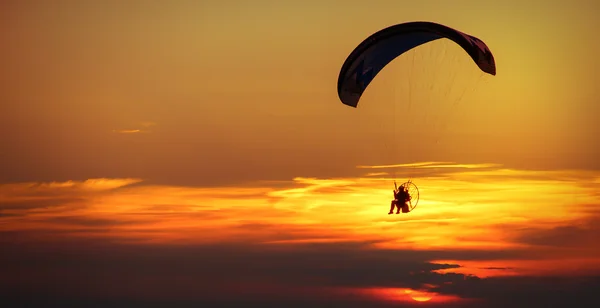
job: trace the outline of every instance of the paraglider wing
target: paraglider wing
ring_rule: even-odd
[[[338,95],[343,104],[353,107],[357,107],[360,97],[370,83],[383,68],[394,59],[409,50],[428,42],[442,38],[446,38],[455,42],[464,49],[483,72],[493,75],[497,74],[494,58],[487,45],[477,38],[440,24],[429,22],[410,22],[392,26],[379,31],[369,37],[359,44],[346,60],[341,69],[338,79]]]

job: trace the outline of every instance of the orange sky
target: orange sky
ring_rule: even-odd
[[[597,78],[599,44],[592,38],[599,27],[595,1],[505,1],[492,7],[482,1],[343,1],[252,2],[220,1],[173,1],[168,5],[145,1],[60,1],[3,1],[0,61],[2,67],[0,139],[3,143],[0,180],[84,180],[91,177],[138,177],[163,183],[200,184],[229,183],[236,180],[287,179],[297,176],[324,176],[354,175],[354,165],[429,161],[493,162],[526,169],[598,168],[598,92],[594,82]],[[368,35],[387,26],[409,20],[429,20],[446,24],[483,39],[495,54],[499,75],[482,77],[466,54],[449,42],[435,42],[393,62],[370,86],[357,110],[340,104],[335,89],[338,71],[349,52]],[[393,140],[401,134],[410,143],[403,147]],[[412,98],[408,98],[407,77],[411,77]],[[466,89],[467,93],[457,106],[452,105]]]
[[[217,275],[204,268],[222,294],[234,285],[249,292],[300,294],[299,286],[306,286],[311,296],[352,295],[385,301],[428,300],[432,304],[475,300],[471,284],[477,276],[492,284],[508,277],[569,277],[598,272],[600,252],[594,243],[598,237],[600,170],[598,73],[600,45],[595,38],[600,25],[598,1],[505,1],[493,4],[483,1],[178,1],[29,1],[2,1],[0,8],[0,242],[14,248],[14,252],[0,257],[1,287],[49,289],[56,271],[71,278],[59,292],[69,293],[69,286],[80,286],[82,294],[92,295],[105,278],[100,272],[92,282],[83,273],[105,263],[96,257],[107,256],[107,273],[119,273],[127,263],[140,266],[137,247],[151,248],[148,264],[164,264],[163,257],[171,261],[160,281],[149,280],[141,269],[119,283],[123,285],[147,284],[148,296],[193,297],[197,277],[181,270],[161,251],[172,249],[178,257],[189,253],[186,249],[202,249],[204,263],[227,261],[226,252],[211,254],[214,245],[253,254],[259,246],[264,259],[273,261],[272,276],[305,267],[341,271],[331,275],[291,273],[283,278],[253,273]],[[483,39],[495,54],[498,76],[484,76],[457,45],[443,41],[431,43],[396,59],[369,86],[356,110],[340,103],[336,91],[337,74],[348,53],[367,36],[389,25],[413,20],[437,21]],[[407,215],[388,215],[393,178],[413,178],[422,193],[417,210]],[[398,265],[405,280],[368,275],[388,272],[370,263]],[[320,260],[336,255],[341,264],[333,266],[301,262],[297,254]],[[85,263],[63,268],[62,253]],[[115,282],[111,297],[143,291],[119,288]],[[406,164],[431,161],[415,167],[377,168],[382,165]],[[248,267],[269,267],[268,262],[248,261]],[[85,248],[64,248],[63,243],[81,243]],[[200,281],[208,297],[213,283]],[[188,281],[184,290],[177,289],[175,281]],[[289,277],[299,285],[282,283]],[[361,279],[344,279],[351,273]]]

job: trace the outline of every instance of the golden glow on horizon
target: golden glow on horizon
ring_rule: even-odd
[[[431,300],[436,294],[431,292],[418,291],[418,290],[407,289],[405,292],[407,294],[414,300],[420,302],[426,302]]]
[[[406,288],[366,288],[358,291],[360,292],[386,301],[403,302],[421,302],[444,303],[469,300],[455,296],[435,293],[426,289],[431,286],[425,286],[425,289],[421,290],[417,290]]]
[[[526,248],[532,251],[532,260],[498,260],[478,265],[472,261],[454,260],[452,264],[464,264],[463,268],[444,270],[486,276],[554,272],[557,264],[568,271],[584,268],[599,269],[600,251],[590,238],[579,237],[579,246],[572,250],[558,249],[542,257],[533,252],[543,248],[520,240],[530,231],[545,232],[561,226],[576,226],[585,230],[587,220],[593,218],[600,203],[597,184],[600,174],[592,172],[564,171],[526,171],[488,168],[479,170],[473,166],[456,165],[456,170],[447,165],[443,172],[414,180],[421,189],[421,199],[416,210],[408,214],[387,215],[392,193],[391,179],[366,177],[335,179],[297,178],[286,187],[253,186],[204,188],[143,185],[127,186],[141,181],[136,179],[96,179],[83,182],[10,184],[0,186],[0,203],[12,205],[2,210],[0,229],[4,231],[45,230],[61,230],[60,236],[110,238],[126,242],[183,244],[225,242],[251,242],[275,245],[292,245],[300,243],[353,242],[375,241],[372,247],[386,249],[446,250],[461,249],[494,250]],[[50,239],[58,235],[50,232],[46,236]],[[508,268],[501,271],[492,268]],[[101,222],[95,226],[91,221]]]

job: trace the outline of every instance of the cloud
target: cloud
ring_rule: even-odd
[[[89,211],[94,205],[93,199],[103,198],[103,194],[141,182],[137,179],[104,179],[91,179],[79,182],[73,181],[41,183],[20,183],[0,185],[0,223],[4,223],[7,227],[2,230],[6,231],[13,230],[37,230],[63,228],[67,220],[61,221],[61,217],[76,217],[83,211]],[[102,219],[97,217],[91,217],[87,219],[93,220]],[[46,236],[43,231],[38,236]]]
[[[459,164],[452,162],[422,162],[420,163],[399,164],[385,165],[374,165],[370,166],[362,165],[357,166],[357,168],[362,169],[379,169],[402,168],[415,168],[419,169],[438,168],[454,168],[473,169],[496,168],[502,166],[498,164]]]
[[[381,169],[387,168],[408,167],[417,167],[428,166],[438,164],[444,164],[444,162],[421,162],[417,163],[401,164],[381,165],[360,165],[355,168],[364,169]]]
[[[556,287],[540,277],[556,276],[565,297],[554,299],[558,303],[578,294],[586,298],[590,293],[572,287],[584,274],[592,275],[600,268],[600,254],[593,244],[598,235],[597,223],[599,198],[594,184],[598,174],[573,171],[550,172],[491,169],[477,176],[483,169],[446,168],[442,177],[436,174],[414,180],[421,189],[419,209],[407,215],[387,215],[391,192],[390,179],[364,177],[329,179],[298,177],[287,183],[262,182],[240,187],[185,187],[145,184],[137,179],[101,179],[52,183],[14,183],[0,186],[0,242],[5,253],[0,254],[0,271],[6,273],[0,280],[0,298],[17,300],[14,295],[25,290],[36,297],[71,298],[77,293],[81,301],[120,299],[140,303],[180,302],[199,305],[229,302],[233,305],[248,302],[290,307],[297,300],[315,307],[324,303],[363,307],[392,304],[410,306],[416,299],[429,299],[427,305],[472,307],[510,304],[500,293],[520,299],[511,306],[531,302],[524,290],[530,289],[537,296]],[[594,279],[585,282],[594,287]]]
[[[71,240],[60,243],[36,245],[39,254],[26,254],[30,248],[10,246],[12,253],[2,257],[2,264],[12,263],[15,267],[10,271],[19,270],[32,274],[56,271],[64,271],[65,276],[89,276],[90,282],[85,283],[92,288],[95,278],[106,275],[126,278],[122,282],[104,289],[88,290],[95,293],[110,292],[119,293],[121,288],[126,288],[127,278],[142,279],[149,276],[164,277],[165,281],[159,284],[166,288],[166,293],[174,292],[167,282],[176,277],[189,278],[189,284],[197,277],[203,277],[198,283],[214,281],[213,288],[204,285],[204,294],[215,292],[227,295],[227,281],[251,282],[258,278],[265,283],[314,288],[352,288],[375,287],[420,288],[423,283],[436,284],[463,278],[462,277],[431,274],[432,270],[457,266],[429,264],[423,261],[426,252],[370,250],[367,244],[355,243],[310,244],[281,247],[275,246],[229,244],[192,246],[172,245],[123,245],[98,242],[79,242]],[[59,253],[44,255],[50,249]],[[65,291],[73,286],[63,285]]]
[[[569,247],[584,247],[584,245],[591,244],[597,241],[600,236],[600,229],[597,225],[593,226],[584,227],[570,225],[560,226],[547,229],[526,229],[522,231],[520,236],[517,240],[523,243],[535,245],[558,247],[557,246],[566,248]]]
[[[368,173],[364,175],[368,177],[373,176],[389,176],[389,173],[385,172],[371,172],[373,173]]]
[[[115,129],[112,131],[113,133],[124,134],[132,134],[145,133],[149,133],[151,132],[150,128],[155,126],[158,124],[157,123],[149,121],[143,121],[138,123],[136,126],[139,126],[143,128],[139,128],[119,129]]]
[[[205,240],[201,237],[192,237],[193,232],[205,232],[211,228],[220,228],[225,231],[213,235],[212,240],[242,238],[265,242],[290,241],[346,241],[357,238],[363,240],[378,239],[378,245],[385,247],[408,246],[420,249],[428,247],[450,247],[455,248],[476,246],[488,249],[502,249],[534,244],[520,239],[528,229],[577,224],[581,218],[592,213],[590,205],[599,202],[592,186],[553,178],[551,173],[544,179],[543,172],[538,172],[539,179],[534,181],[509,178],[491,183],[484,177],[472,178],[470,173],[458,170],[451,178],[427,177],[418,179],[417,183],[421,188],[421,198],[418,210],[408,215],[396,216],[381,215],[387,212],[391,195],[390,180],[374,178],[349,178],[333,179],[297,178],[292,182],[271,186],[267,183],[245,187],[202,188],[146,185],[131,186],[141,181],[136,179],[98,179],[81,182],[8,184],[0,187],[5,207],[3,213],[15,215],[17,210],[45,209],[48,216],[50,205],[66,217],[87,217],[129,222],[128,228],[111,228],[111,235],[127,237],[138,227],[150,224],[171,235],[164,240],[170,240],[174,237],[189,241]],[[260,234],[237,231],[247,220],[274,227],[263,228]],[[43,220],[38,214],[37,223],[57,224],[58,220]],[[562,177],[584,177],[563,172]],[[569,198],[576,198],[582,204],[573,204]],[[499,175],[504,173],[504,169],[498,169]]]
[[[139,129],[122,129],[120,130],[113,130],[114,133],[125,134],[132,134],[145,132],[147,132]]]
[[[394,172],[374,172],[368,173],[364,176],[375,176],[386,177],[392,180],[392,177],[409,178],[429,177],[434,176],[441,177],[448,176],[457,172],[457,170],[468,170],[467,172],[476,169],[486,170],[484,169],[496,170],[501,166],[497,164],[459,164],[452,162],[424,162],[420,163],[401,164],[385,165],[360,165],[355,167],[359,169],[394,169]],[[442,172],[445,169],[451,170]]]
[[[98,227],[105,228],[120,225],[130,225],[136,222],[133,220],[128,220],[120,219],[122,220],[103,218],[99,218],[82,216],[72,215],[67,215],[63,216],[58,216],[47,218],[44,220],[50,223],[55,223],[64,226],[73,226],[94,227]]]
[[[115,189],[141,182],[141,179],[114,179],[98,178],[96,179],[90,179],[83,181],[48,182],[44,183],[34,183],[36,182],[24,183],[2,184],[0,186],[0,196],[13,196],[39,194],[48,194],[67,193],[89,191],[99,191]]]
[[[448,295],[453,301],[446,300],[445,306],[452,304],[464,307],[479,307],[473,299],[484,300],[486,307],[499,307],[511,303],[516,307],[547,307],[548,303],[545,293],[559,288],[562,296],[546,294],[559,302],[576,295],[589,296],[600,281],[594,278],[572,279],[557,278],[543,279],[533,277],[497,278],[481,279],[460,274],[438,274],[435,270],[457,268],[457,264],[434,264],[426,261],[438,257],[448,257],[457,253],[440,251],[383,250],[371,248],[368,243],[346,243],[308,244],[280,247],[276,246],[228,244],[194,245],[127,245],[98,241],[71,241],[59,243],[34,245],[36,254],[31,254],[33,247],[7,245],[11,252],[0,257],[1,264],[11,264],[11,268],[1,268],[6,274],[0,281],[2,298],[10,299],[22,288],[27,287],[29,294],[37,294],[42,297],[50,291],[54,297],[75,298],[91,301],[117,299],[142,302],[183,301],[198,304],[215,302],[237,306],[249,301],[267,302],[276,298],[275,303],[289,305],[302,300],[323,305],[345,304],[349,307],[400,304],[408,305],[412,302],[410,290],[427,290],[434,298]],[[10,279],[17,272],[23,280]],[[588,303],[597,303],[599,299],[590,297]],[[56,277],[60,277],[61,283],[56,285]]]
[[[13,201],[9,200],[4,200],[0,205],[0,211],[5,210],[22,210],[43,209],[47,209],[55,207],[63,207],[66,205],[83,201],[85,199],[74,197],[55,197],[53,198],[15,198]]]

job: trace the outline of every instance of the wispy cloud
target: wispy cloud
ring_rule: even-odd
[[[123,129],[119,130],[113,130],[114,133],[125,134],[132,134],[145,132],[145,131],[138,129]]]
[[[155,126],[158,124],[157,123],[149,121],[143,121],[133,126],[141,127],[139,128],[119,129],[115,129],[112,131],[113,133],[124,134],[130,134],[145,133],[149,133],[151,132],[150,128]]]
[[[380,169],[403,168],[454,168],[473,169],[492,168],[496,168],[502,166],[498,164],[459,164],[452,162],[423,162],[419,163],[400,164],[384,165],[360,165],[356,168],[363,169]]]
[[[357,166],[357,168],[362,169],[377,169],[392,168],[413,167],[418,167],[434,165],[439,164],[444,164],[444,162],[420,162],[418,163],[399,164],[381,165],[361,165]]]

